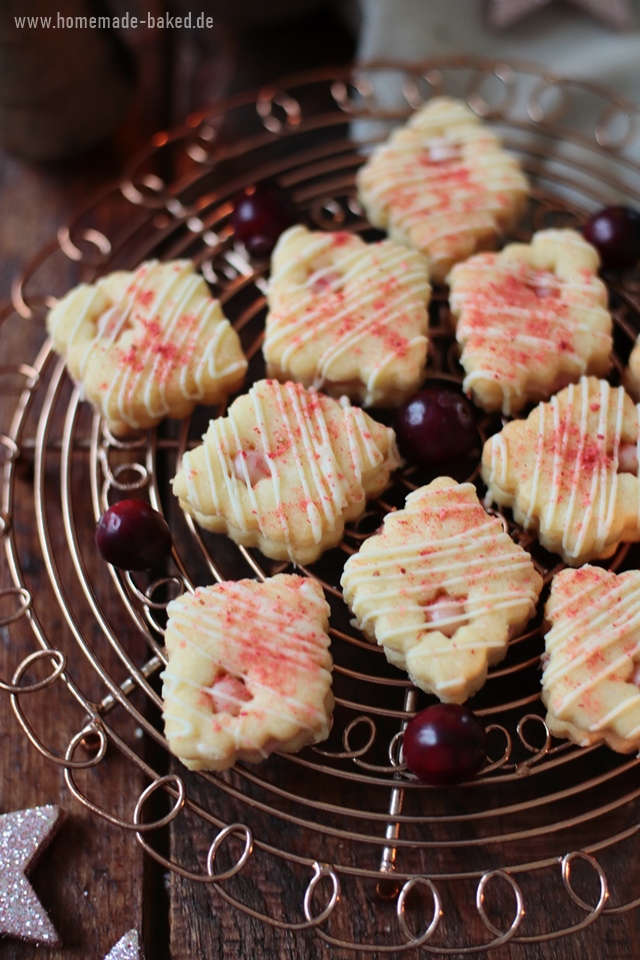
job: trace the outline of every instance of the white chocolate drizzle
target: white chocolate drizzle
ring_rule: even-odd
[[[429,635],[429,642],[424,655],[432,665],[424,668],[427,677],[438,657],[445,663],[453,654],[470,653],[470,670],[480,671],[478,653],[493,663],[506,649],[510,626],[520,626],[532,615],[542,582],[528,554],[511,540],[498,519],[487,515],[480,504],[474,486],[442,478],[409,494],[404,509],[386,516],[382,533],[367,540],[359,552],[347,560],[341,583],[348,602],[357,619],[357,625],[387,649],[407,652]],[[470,678],[441,676],[434,689],[438,695],[469,682]],[[439,604],[450,608],[449,615],[431,616]],[[478,635],[477,622],[483,622],[482,635]],[[425,679],[414,670],[415,682]]]
[[[470,523],[465,532],[436,539],[415,539],[402,546],[386,547],[381,546],[359,555],[358,562],[352,565],[346,578],[350,591],[354,591],[371,577],[374,569],[380,571],[381,585],[361,622],[361,627],[393,613],[398,608],[394,602],[387,606],[385,602],[397,598],[399,590],[405,596],[417,598],[442,591],[460,596],[460,588],[470,595],[465,603],[467,615],[462,619],[522,604],[522,592],[489,592],[488,600],[481,595],[499,570],[530,569],[531,561],[527,554],[515,547],[492,554],[489,564],[486,558],[486,549],[495,545],[498,532],[503,530],[499,521],[489,517],[483,523],[478,523],[478,504],[456,504],[452,512],[468,511]],[[415,625],[402,626],[398,623],[388,623],[387,629],[376,636],[383,643],[402,634],[415,632]],[[442,507],[424,504],[421,509],[426,514],[436,515],[442,511]],[[408,496],[407,506],[422,493],[419,489]],[[425,629],[438,629],[438,622],[425,623]],[[525,591],[525,595],[534,602],[535,598],[533,591]],[[446,646],[434,653],[445,654],[450,647]]]
[[[584,730],[592,734],[612,732],[632,742],[640,736],[640,691],[634,681],[636,662],[640,656],[640,577],[635,570],[620,575],[585,565],[580,571],[566,570],[554,582],[548,608],[552,625],[544,640],[548,656],[542,678],[547,703],[557,720],[579,724],[578,714],[592,718]]]
[[[469,394],[477,384],[498,385],[503,395],[502,412],[508,415],[521,408],[530,392],[539,390],[547,396],[552,395],[554,379],[562,372],[569,382],[590,371],[605,372],[612,347],[612,320],[606,308],[606,289],[596,274],[597,260],[591,247],[572,230],[540,230],[529,245],[519,244],[509,246],[500,254],[482,253],[455,267],[450,276],[452,314],[458,318],[456,336],[462,347],[461,361],[466,373],[463,388]],[[536,269],[536,261],[544,263],[545,269]],[[478,401],[482,407],[482,390],[479,386]],[[566,251],[573,247],[573,262]]]
[[[392,229],[411,238],[414,244],[439,259],[443,254],[432,249],[441,241],[458,243],[459,234],[472,234],[476,231],[495,233],[500,223],[509,220],[514,210],[514,198],[528,193],[527,182],[516,160],[503,150],[497,137],[481,124],[477,116],[459,101],[436,98],[419,110],[407,125],[396,130],[385,144],[378,147],[358,174],[360,195],[372,221],[379,226],[391,225]]]
[[[340,234],[307,231],[298,225],[285,233],[274,254],[274,269],[269,288],[270,313],[267,318],[264,346],[265,357],[286,371],[290,370],[293,357],[318,340],[323,347],[315,363],[314,388],[319,389],[334,377],[337,364],[349,356],[360,355],[360,374],[366,389],[364,405],[372,403],[382,371],[395,361],[401,363],[406,356],[420,374],[426,356],[428,319],[426,309],[430,294],[425,263],[419,256],[390,241],[367,245],[358,238]],[[307,265],[312,272],[305,276],[300,267]],[[327,264],[314,269],[314,265],[328,260]],[[345,243],[337,243],[344,236]]]
[[[534,454],[529,481],[521,487],[516,497],[524,528],[538,528],[542,536],[554,537],[558,542],[550,549],[559,549],[568,560],[578,560],[586,550],[589,557],[598,557],[616,541],[615,525],[619,520],[620,455],[626,404],[633,413],[633,444],[637,447],[640,430],[640,405],[632,406],[622,388],[612,388],[607,381],[582,377],[578,384],[572,384],[547,403],[542,403],[530,414],[527,424],[536,424],[537,428],[531,442]],[[509,505],[513,502],[504,496],[511,470],[511,460],[518,475],[523,472],[530,458],[516,432],[523,421],[514,421],[510,431],[510,442],[500,433],[489,439],[490,449],[488,485],[495,484],[500,501]],[[640,527],[640,484],[636,484],[636,515]]]
[[[187,260],[161,264],[154,260],[143,263],[134,274],[123,274],[123,294],[101,314],[105,299],[109,300],[114,287],[111,277],[92,286],[80,285],[58,305],[70,314],[81,305],[67,339],[66,355],[79,355],[77,378],[83,382],[94,355],[113,356],[113,368],[104,374],[111,379],[102,392],[102,408],[112,420],[111,411],[117,411],[117,418],[134,430],[141,424],[136,409],[144,409],[149,419],[158,421],[171,413],[172,403],[167,397],[167,385],[171,376],[173,385],[178,370],[177,387],[183,398],[196,404],[205,398],[207,382],[246,370],[247,363],[239,348],[235,357],[224,364],[219,363],[221,340],[229,334],[230,322],[222,316],[219,302],[206,295],[203,278],[193,272],[193,264]],[[206,329],[211,328],[211,336],[205,337]]]
[[[338,524],[347,506],[355,500],[364,503],[363,475],[387,461],[391,469],[398,465],[393,432],[376,424],[388,439],[388,455],[382,452],[372,431],[374,424],[360,408],[341,405],[329,398],[307,390],[299,384],[263,380],[255,383],[246,396],[251,402],[251,422],[247,424],[245,398],[239,398],[229,409],[226,417],[212,420],[201,447],[185,453],[181,471],[186,480],[188,502],[195,512],[206,514],[206,506],[202,498],[198,465],[204,457],[208,489],[216,515],[225,514],[225,500],[229,507],[229,522],[240,531],[248,531],[251,517],[261,530],[275,514],[285,545],[294,543],[296,525],[309,524],[314,542],[319,544],[327,532]],[[242,477],[243,459],[237,457],[239,450],[259,448],[272,474],[252,484],[248,471]],[[338,445],[346,446],[346,455],[337,453]]]
[[[305,730],[313,735],[307,739],[318,739],[328,734],[330,720],[326,709],[331,680],[331,661],[326,625],[328,606],[316,588],[279,584],[274,595],[275,584],[258,584],[239,581],[197,589],[194,595],[184,595],[169,604],[168,644],[171,648],[169,662],[162,675],[165,722],[171,727],[171,738],[202,738],[202,743],[191,744],[191,750],[206,756],[211,749],[211,739],[221,730],[232,739],[234,751],[256,751],[266,756],[273,745],[270,732],[286,724],[297,732]],[[233,678],[221,696],[217,693],[220,679]],[[293,582],[303,578],[286,577]]]

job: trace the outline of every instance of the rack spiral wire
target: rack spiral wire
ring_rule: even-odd
[[[34,359],[0,366],[0,395],[8,420],[0,425],[2,468],[0,527],[9,576],[0,593],[0,628],[8,632],[27,625],[35,648],[0,687],[10,696],[17,719],[34,747],[62,768],[69,791],[95,814],[132,832],[152,858],[190,881],[209,883],[228,904],[277,928],[313,932],[334,948],[385,953],[414,949],[441,954],[482,952],[506,942],[533,943],[576,932],[604,916],[636,909],[640,896],[629,876],[619,874],[623,846],[631,857],[639,826],[637,760],[597,747],[583,749],[550,739],[539,697],[539,658],[543,647],[540,612],[470,704],[489,730],[490,760],[475,782],[447,790],[422,785],[404,768],[400,746],[403,727],[412,714],[430,701],[352,627],[338,587],[343,562],[405,496],[430,478],[409,467],[346,533],[342,544],[302,573],[320,579],[331,606],[336,713],[330,741],[300,753],[221,773],[188,774],[169,758],[162,730],[157,679],[165,660],[162,638],[167,602],[199,584],[244,576],[264,578],[289,568],[199,529],[175,505],[168,486],[184,450],[196,443],[214,410],[200,410],[182,424],[168,423],[125,441],[115,439],[87,408],[46,341]],[[254,379],[260,375],[266,266],[252,264],[234,242],[228,219],[236,190],[264,176],[275,177],[291,191],[303,219],[316,228],[353,230],[375,237],[355,199],[354,177],[369,139],[385,136],[384,123],[400,121],[427,96],[444,91],[461,97],[498,129],[507,147],[519,156],[534,186],[528,219],[516,236],[523,240],[543,225],[578,225],[593,208],[616,201],[640,204],[638,109],[596,86],[552,78],[531,65],[451,58],[410,67],[390,63],[293,77],[278,87],[230,100],[173,132],[158,135],[121,180],[86,205],[14,283],[13,302],[0,313],[0,338],[15,324],[40,321],[54,294],[39,281],[61,257],[84,281],[150,257],[192,256],[240,333]],[[109,503],[131,494],[145,497],[171,521],[175,546],[170,568],[155,581],[95,564],[94,522]],[[130,821],[105,810],[82,783],[88,771],[97,776],[111,749],[116,749],[150,781],[134,802]],[[50,748],[27,715],[28,699],[62,685],[84,714],[62,751]],[[609,279],[616,332],[616,382],[640,327],[640,288],[637,276]],[[430,308],[430,379],[461,382],[445,291],[436,291]],[[203,864],[176,862],[153,839],[188,810],[214,838]],[[283,869],[300,880],[300,901],[275,917],[243,900],[239,877],[278,877]],[[17,512],[35,514],[43,566],[58,609],[33,592]],[[547,585],[560,565],[506,516],[505,528],[528,549]],[[114,238],[96,230],[91,221],[104,203],[125,206],[124,227]],[[525,907],[543,886],[552,906],[546,929],[528,928]],[[81,651],[95,674],[99,696],[80,689],[73,670]],[[17,476],[33,460],[33,503],[16,501]],[[57,648],[54,624],[61,614],[75,645],[70,656]],[[354,930],[359,913],[386,916],[369,939]],[[614,570],[636,565],[637,549],[624,547],[607,564]],[[153,793],[165,797],[169,809],[150,821],[144,810]],[[459,908],[473,920],[447,940],[446,927]],[[476,463],[459,463],[457,479],[478,480]],[[483,438],[501,426],[488,416],[480,423]],[[150,763],[140,743],[154,743],[160,762]],[[267,817],[270,830],[251,828],[256,813]],[[170,183],[159,175],[169,161],[176,174]]]

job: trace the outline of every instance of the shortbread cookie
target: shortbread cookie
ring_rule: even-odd
[[[627,367],[624,372],[623,382],[625,387],[635,401],[640,401],[640,338],[639,336],[630,354]]]
[[[388,661],[407,672],[415,685],[445,702],[462,703],[484,684],[488,667],[505,657],[509,638],[516,635],[532,615],[543,583],[528,554],[505,533],[501,520],[485,513],[473,485],[441,477],[408,495],[404,509],[386,515],[382,532],[371,537],[346,562],[341,582],[345,601],[356,616],[356,624],[369,639],[383,646]]]
[[[545,400],[570,382],[575,382],[584,374],[606,376],[611,368],[612,320],[607,308],[607,289],[597,275],[599,261],[598,252],[575,231],[567,229],[550,229],[535,233],[530,244],[510,244],[499,253],[481,253],[454,267],[449,276],[451,313],[457,321],[456,338],[462,346],[461,363],[466,373],[463,388],[483,410],[515,414],[531,401]]]
[[[165,640],[169,661],[163,675],[164,723],[170,749],[190,769],[225,769],[239,760],[257,762],[275,751],[291,753],[329,736],[334,699],[331,690],[332,660],[329,651],[328,621],[329,607],[319,584],[307,578],[282,574],[262,582],[251,580],[223,582],[184,595],[168,604],[168,621]]]
[[[91,285],[81,284],[63,297],[47,316],[47,327],[55,350],[65,358],[70,376],[81,385],[85,395],[105,418],[112,433],[119,435],[154,426],[166,417],[184,418],[199,404],[213,404],[223,400],[243,383],[247,365],[237,334],[224,316],[219,302],[211,298],[207,285],[189,260],[166,262],[148,261],[133,272],[116,271]]]
[[[427,254],[432,279],[442,283],[453,264],[465,259],[478,250],[492,248],[501,233],[513,226],[523,210],[528,193],[528,183],[516,159],[504,151],[499,140],[462,101],[441,97],[430,101],[413,115],[407,124],[393,131],[387,142],[377,147],[357,175],[358,195],[371,223],[388,231],[391,238]]]
[[[578,566],[590,560],[611,556],[620,543],[640,540],[640,488],[638,474],[639,411],[622,388],[613,388],[607,381],[585,377],[534,409],[525,420],[512,421],[485,443],[482,460],[482,475],[491,498],[500,505],[512,508],[515,521],[526,529],[536,530],[542,546],[562,557],[570,566]]]
[[[393,431],[373,420],[359,408],[348,406],[291,382],[282,384],[270,379],[255,383],[249,392],[233,401],[226,417],[212,420],[200,446],[186,453],[172,487],[183,508],[208,530],[227,533],[237,544],[259,547],[265,555],[278,560],[288,559],[301,564],[313,562],[323,551],[340,543],[346,522],[362,515],[367,498],[379,495],[387,485],[391,471],[400,465]]]
[[[344,395],[365,406],[398,406],[418,388],[425,374],[430,286],[424,256],[392,241],[367,244],[357,236],[344,232],[312,232],[300,225],[288,229],[280,238],[273,254],[268,297],[269,308],[263,348],[269,376],[281,380],[291,379],[338,397]]]
[[[586,566],[579,570],[564,570],[553,578],[551,593],[545,608],[545,615],[551,627],[545,638],[546,650],[542,680],[542,699],[547,709],[546,725],[554,736],[567,738],[582,746],[603,742],[616,751],[623,753],[638,752],[640,746],[640,572],[633,570],[618,574],[596,567]]]

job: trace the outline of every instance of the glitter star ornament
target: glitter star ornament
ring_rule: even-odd
[[[558,0],[488,0],[486,18],[489,27],[493,29],[507,29],[540,8],[549,6]],[[603,22],[607,25],[617,30],[625,30],[631,28],[634,19],[628,0],[568,0],[573,6]]]
[[[0,935],[40,945],[60,947],[62,942],[26,877],[26,873],[33,868],[53,837],[61,820],[61,809],[53,804],[0,815]]]
[[[131,930],[123,936],[103,960],[144,960],[139,943],[139,938],[136,930]]]

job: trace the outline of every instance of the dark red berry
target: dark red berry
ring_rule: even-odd
[[[236,238],[244,244],[250,256],[260,260],[269,256],[282,232],[294,223],[296,219],[295,208],[287,193],[275,183],[264,181],[247,187],[236,197],[231,218],[231,222]]]
[[[623,206],[612,206],[601,209],[586,222],[583,232],[585,239],[598,250],[604,269],[623,270],[633,267],[640,257],[640,212]]]
[[[428,467],[454,458],[468,456],[479,443],[474,409],[464,396],[454,391],[429,386],[412,397],[398,410],[395,427],[400,452],[408,460],[420,466]]]
[[[454,784],[472,778],[486,762],[486,734],[484,728],[473,712],[466,707],[454,704],[438,704],[418,712],[407,725],[403,740],[403,754],[408,768],[420,779],[429,784],[438,785]]]
[[[96,545],[101,555],[106,561],[119,568],[129,570],[140,570],[149,569],[158,565],[170,554],[172,545],[172,536],[168,525],[163,516],[143,500],[127,499],[118,502],[112,506],[100,517],[95,534]]]

